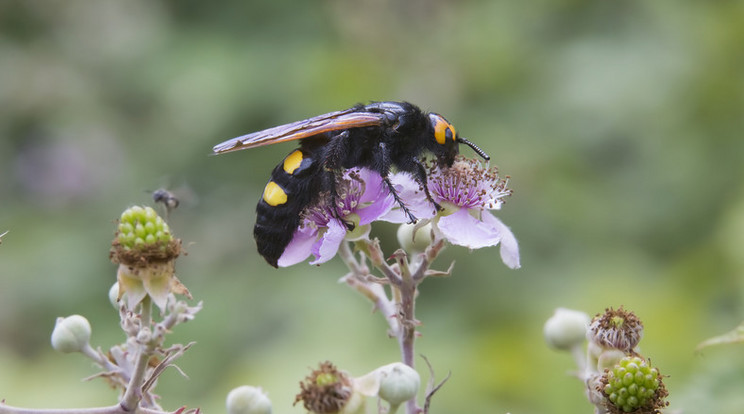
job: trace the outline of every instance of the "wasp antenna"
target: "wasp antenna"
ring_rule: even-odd
[[[459,137],[458,136],[457,141],[466,145],[473,149],[473,151],[483,158],[487,161],[490,161],[490,156],[485,153],[482,149],[472,142],[463,137]]]

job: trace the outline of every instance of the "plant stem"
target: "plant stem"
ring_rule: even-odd
[[[101,407],[81,408],[59,409],[44,409],[16,407],[4,404],[5,403],[0,402],[0,414],[126,414],[130,412],[126,410],[119,404],[111,406]],[[137,414],[169,414],[166,412],[153,409],[143,408],[137,408]]]
[[[137,351],[138,353],[136,360],[134,369],[125,393],[120,402],[121,408],[126,412],[132,412],[136,410],[143,397],[142,392],[142,386],[144,382],[146,370],[151,356],[154,350],[154,346],[148,337],[148,342],[140,345]],[[140,319],[141,321],[140,330],[150,330],[152,319],[152,304],[150,296],[147,294],[141,303],[141,312]]]

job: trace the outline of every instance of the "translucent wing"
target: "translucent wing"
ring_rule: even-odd
[[[250,148],[282,142],[300,139],[327,132],[347,129],[381,125],[385,119],[385,115],[381,113],[364,112],[357,108],[353,108],[345,110],[333,112],[256,132],[228,140],[213,147],[214,153],[220,154]]]

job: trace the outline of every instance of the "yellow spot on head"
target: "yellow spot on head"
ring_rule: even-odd
[[[289,174],[293,174],[293,173],[301,164],[303,160],[303,155],[300,150],[296,150],[285,158],[283,165],[284,170]]]
[[[434,133],[437,143],[444,145],[449,140],[454,141],[456,137],[456,133],[454,127],[447,121],[442,117],[438,115],[434,115],[432,118],[434,129]]]
[[[263,200],[271,206],[277,206],[283,204],[287,202],[288,197],[286,193],[279,185],[272,181],[269,181],[265,188],[263,195]]]

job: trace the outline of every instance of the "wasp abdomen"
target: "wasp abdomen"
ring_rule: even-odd
[[[313,157],[312,153],[298,149],[289,154],[280,164],[275,167],[261,197],[256,209],[257,215],[254,233],[259,253],[273,266],[277,267],[277,262],[291,240],[295,231],[300,224],[300,215],[303,209],[307,206],[318,196],[319,164]]]

